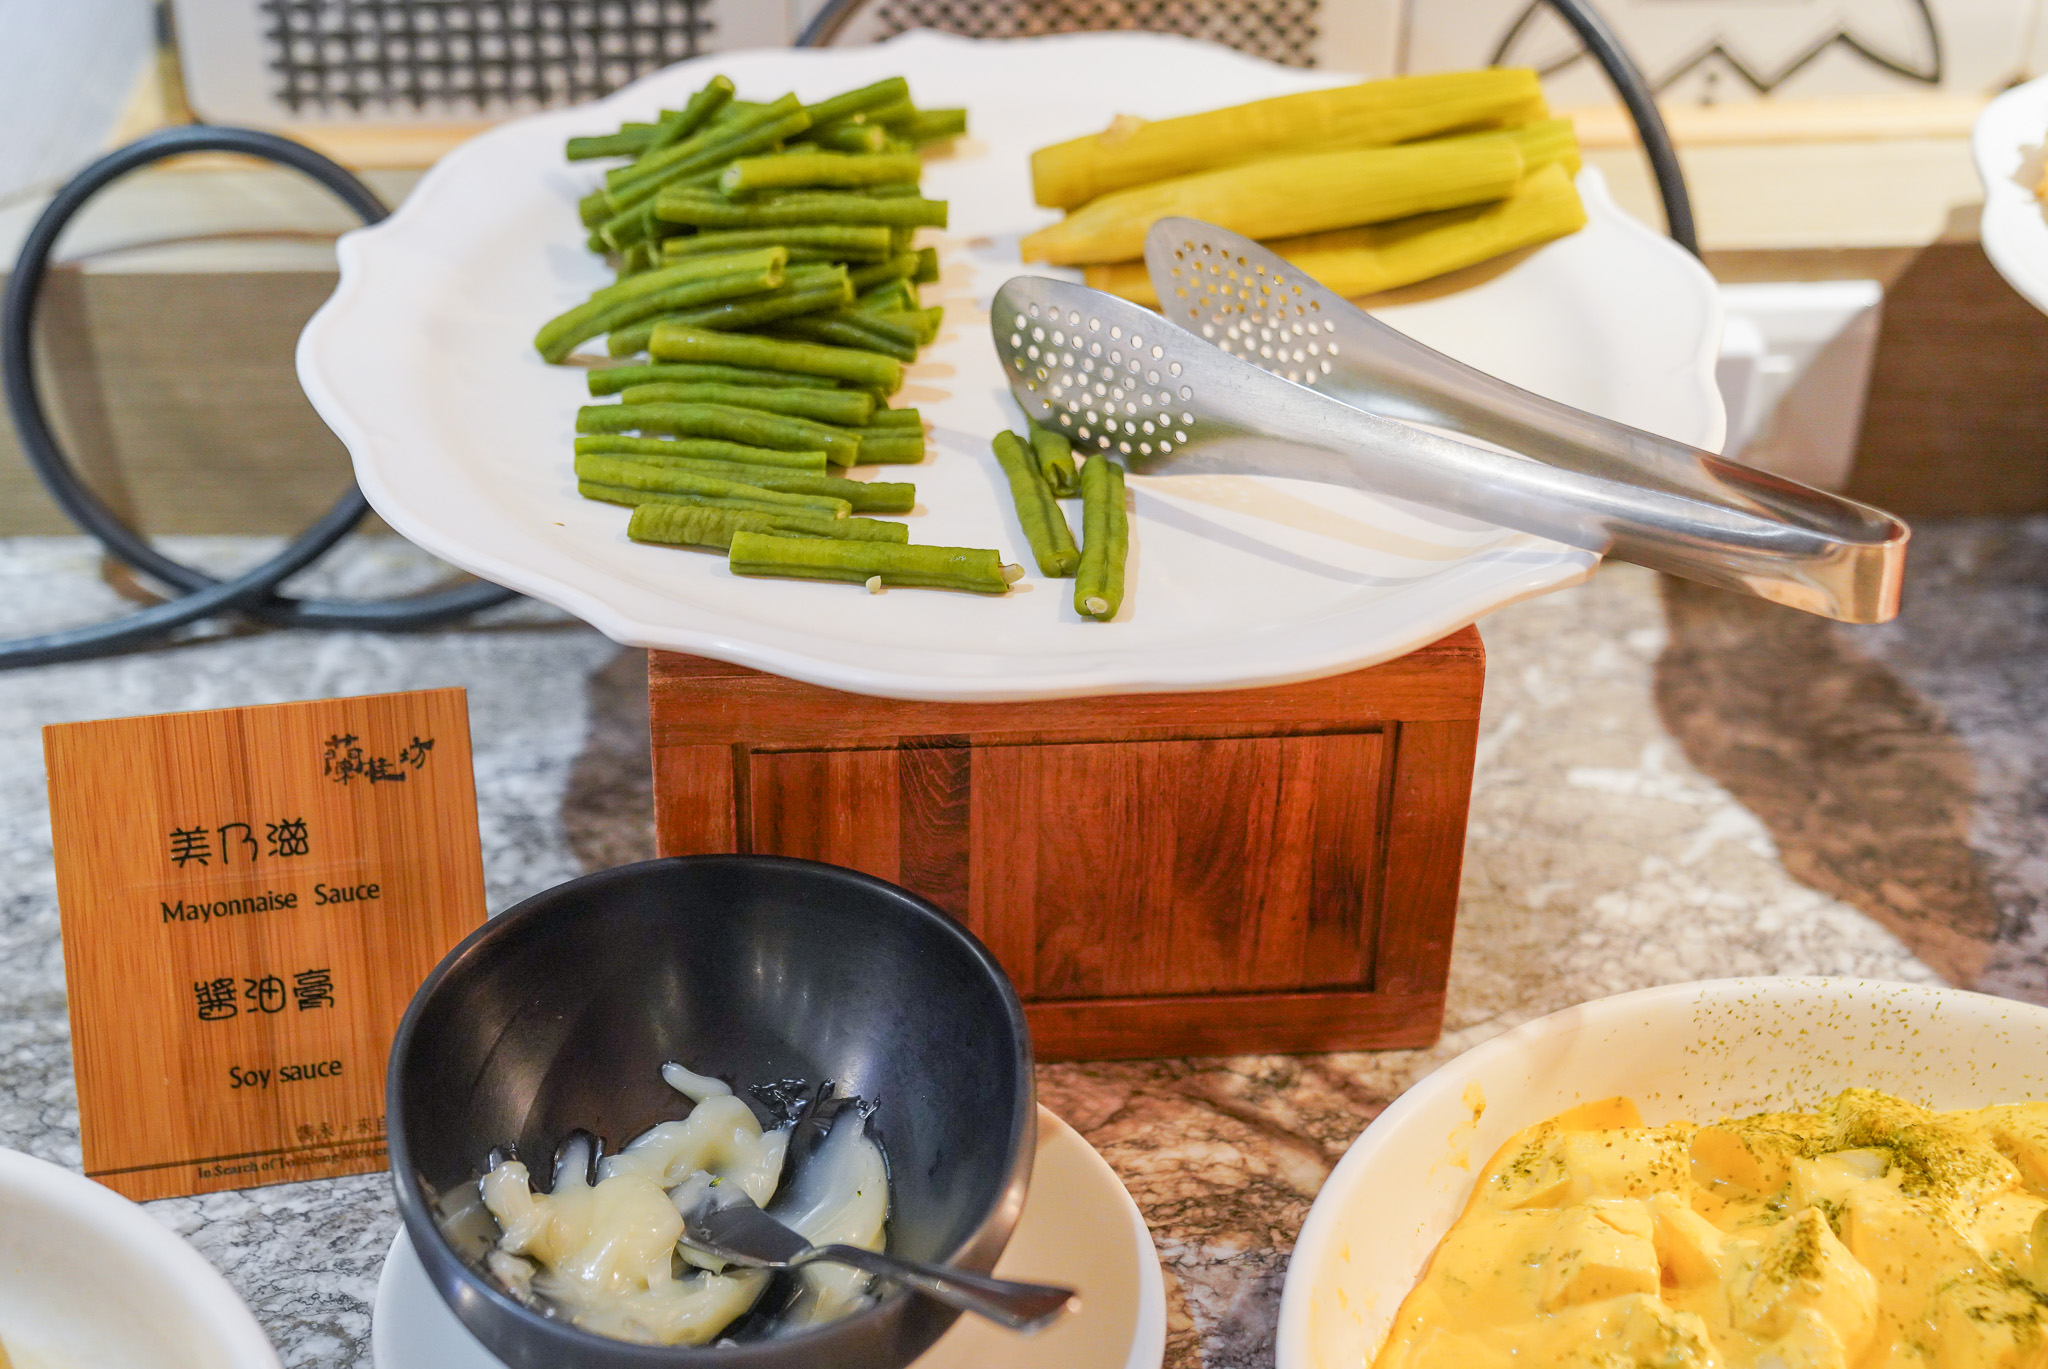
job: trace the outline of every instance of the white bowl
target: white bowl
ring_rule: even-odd
[[[1985,108],[1973,126],[1972,154],[1986,193],[1979,234],[1986,254],[2006,281],[2037,307],[2048,313],[2048,210],[2037,196],[2048,139],[2048,77],[2041,77],[2002,93]]]
[[[1456,1057],[1397,1100],[1355,1141],[1318,1195],[1294,1251],[1283,1292],[1277,1347],[1277,1369],[1359,1369],[1368,1364],[1432,1250],[1463,1208],[1478,1171],[1511,1134],[1578,1103],[1619,1095],[1634,1099],[1649,1124],[1810,1105],[1852,1085],[1874,1087],[1931,1107],[1955,1108],[2048,1097],[2048,1008],[1954,990],[1831,978],[1723,979],[1648,989],[1582,1004],[1523,1025]]]
[[[18,1152],[0,1149],[0,1343],[18,1369],[279,1369],[278,1357],[247,1307],[204,1257],[136,1205],[92,1180]]]

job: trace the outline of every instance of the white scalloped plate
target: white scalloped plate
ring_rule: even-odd
[[[1997,97],[1980,114],[1973,129],[1972,151],[1986,193],[1980,231],[1985,252],[2002,276],[2035,306],[2048,313],[2048,210],[2035,193],[2043,174],[2044,153],[2048,153],[2048,76],[2018,86]]]
[[[1589,553],[1355,491],[1298,482],[1179,478],[1134,480],[1133,549],[1125,611],[1111,626],[1077,618],[1069,584],[1029,576],[1005,598],[734,578],[718,556],[629,543],[623,510],[576,497],[569,453],[584,372],[542,364],[528,342],[537,326],[608,278],[584,247],[573,204],[600,173],[562,161],[563,139],[651,115],[723,70],[752,98],[792,91],[807,99],[903,73],[923,104],[967,106],[973,136],[927,171],[927,194],[952,202],[941,281],[926,297],[947,307],[946,327],[896,401],[921,407],[934,430],[927,463],[882,473],[918,483],[913,541],[999,547],[1027,562],[987,440],[1018,420],[987,331],[987,306],[998,285],[1019,271],[1017,237],[1052,218],[1030,201],[1028,152],[1101,127],[1119,112],[1159,117],[1342,82],[1347,77],[1278,67],[1194,40],[1126,33],[984,43],[922,32],[865,48],[729,52],[672,66],[594,105],[510,122],[458,148],[433,169],[389,220],[341,239],[339,287],[301,335],[297,367],[308,397],[350,450],[364,493],[393,528],[451,563],[574,612],[622,643],[702,654],[835,688],[908,699],[993,701],[1271,684],[1332,674],[1402,655],[1507,603],[1584,579],[1598,560]],[[1453,290],[1390,305],[1380,315],[1431,345],[1538,392],[1713,450],[1722,442],[1724,412],[1712,378],[1721,318],[1713,281],[1692,257],[1616,209],[1596,173],[1584,172],[1589,227]]]

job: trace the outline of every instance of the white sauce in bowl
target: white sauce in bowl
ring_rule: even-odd
[[[696,1104],[686,1119],[659,1124],[598,1164],[598,1181],[591,1184],[587,1141],[565,1146],[550,1193],[535,1193],[525,1164],[504,1160],[480,1180],[481,1197],[504,1233],[486,1261],[490,1272],[517,1295],[544,1301],[586,1330],[619,1339],[657,1344],[706,1344],[750,1309],[770,1280],[765,1271],[717,1268],[717,1262],[682,1249],[683,1215],[713,1182],[735,1184],[764,1209],[774,1200],[792,1127],[763,1130],[749,1106],[724,1083],[671,1063],[663,1068],[663,1080]],[[880,1250],[888,1211],[887,1170],[860,1108],[844,1107],[773,1211],[813,1244],[850,1244]],[[867,1303],[867,1274],[821,1261],[798,1271],[802,1291],[781,1323],[790,1328],[836,1319]]]

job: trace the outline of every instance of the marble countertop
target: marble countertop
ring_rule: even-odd
[[[1039,1095],[1109,1158],[1150,1222],[1168,1280],[1170,1369],[1243,1369],[1271,1364],[1273,1325],[1290,1245],[1320,1184],[1352,1138],[1411,1082],[1451,1055],[1523,1020],[1587,998],[1658,983],[1735,974],[1818,973],[1965,983],[2040,1001],[2048,920],[2033,917],[2048,889],[2047,743],[2033,737],[2048,694],[2048,520],[1921,527],[1907,616],[1889,629],[1845,629],[1613,566],[1585,586],[1510,608],[1483,622],[1489,673],[1445,1036],[1429,1051],[1043,1065]],[[51,721],[455,684],[469,688],[489,900],[494,909],[583,870],[648,855],[643,663],[590,631],[532,605],[462,629],[404,636],[281,634],[195,641],[160,652],[0,676],[0,1144],[77,1168],[80,1162],[38,729]],[[373,1175],[154,1202],[150,1212],[199,1248],[250,1302],[288,1365],[367,1366],[373,1288],[397,1224],[387,1179]],[[81,542],[0,541],[0,631],[16,632],[115,608]],[[427,573],[401,547],[370,542],[321,573],[362,593]],[[218,540],[198,549],[224,562],[250,555],[253,540]]]

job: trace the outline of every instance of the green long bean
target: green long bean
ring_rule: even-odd
[[[656,327],[649,349],[658,361],[723,363],[831,377],[893,394],[902,386],[903,373],[899,361],[859,350],[720,332],[681,325]]]
[[[547,322],[534,337],[534,346],[549,363],[563,361],[580,343],[650,317],[778,289],[784,284],[786,252],[779,248],[764,248],[749,252],[708,257],[679,266],[644,272],[596,292],[589,300]]]
[[[798,539],[741,531],[733,536],[728,562],[733,573],[754,576],[780,576],[859,583],[944,588],[994,594],[1005,593],[1022,568],[1003,563],[999,552],[987,549]]]
[[[923,421],[920,412],[914,408],[899,408],[877,407],[868,420],[866,425],[869,429],[908,428],[922,430]]]
[[[914,339],[897,336],[892,333],[864,328],[857,318],[835,312],[787,319],[779,322],[774,330],[777,335],[814,343],[864,349],[905,362],[915,361],[919,347]]]
[[[714,383],[755,387],[833,389],[838,384],[832,378],[756,368],[704,363],[656,363],[652,364],[615,366],[590,370],[587,380],[590,395],[597,396],[613,394],[637,385],[664,382],[687,383]]]
[[[1039,473],[1034,457],[1022,439],[1006,430],[993,437],[992,448],[1007,481],[1018,522],[1042,575],[1052,579],[1073,576],[1080,562],[1080,551],[1075,545],[1065,517]]]
[[[583,406],[578,412],[577,431],[584,434],[634,431],[714,438],[755,446],[804,451],[823,451],[829,460],[845,465],[857,460],[862,439],[846,430],[809,420],[711,403]]]
[[[883,313],[915,309],[921,306],[913,286],[907,279],[897,278],[858,295],[853,306],[856,311],[866,313]]]
[[[630,387],[620,395],[624,405],[659,403],[717,403],[845,426],[860,427],[867,425],[877,403],[872,395],[864,391],[760,388],[719,384],[658,382]]]
[[[852,153],[879,153],[884,151],[890,142],[887,130],[878,125],[872,125],[847,119],[820,126],[816,124],[803,135],[804,140],[831,150]]]
[[[574,438],[574,452],[618,455],[658,461],[705,461],[753,468],[770,467],[793,472],[822,475],[830,464],[821,450],[787,450],[755,446],[716,439],[640,437],[598,432]]]
[[[613,134],[571,137],[567,141],[565,152],[568,160],[575,161],[615,156],[636,157],[646,151],[662,125],[628,122]]]
[[[741,531],[810,537],[906,544],[909,530],[902,524],[862,518],[833,519],[743,512],[651,498],[637,501],[626,532],[632,540],[657,544],[700,546],[728,549],[733,535]]]
[[[794,96],[785,96],[774,102],[743,111],[730,120],[715,121],[688,138],[648,154],[629,165],[606,172],[606,189],[617,196],[650,179],[700,171],[759,149],[751,145],[770,129],[777,128],[792,118],[802,118],[804,128],[811,122]],[[760,140],[760,147],[772,146],[780,137]]]
[[[916,252],[899,252],[881,262],[850,268],[849,280],[856,293],[862,293],[896,279],[914,279],[920,265],[920,254]]]
[[[912,196],[881,198],[861,194],[821,191],[778,194],[738,202],[692,187],[663,189],[654,199],[656,217],[701,228],[728,229],[844,223],[885,225],[897,227],[947,227],[947,202]]]
[[[1074,594],[1074,608],[1079,615],[1102,621],[1113,620],[1123,599],[1125,563],[1129,546],[1123,468],[1106,455],[1091,455],[1080,469],[1084,535]]]
[[[909,101],[910,93],[907,80],[899,76],[885,79],[803,107],[814,124],[824,124],[870,110]]]
[[[599,454],[579,454],[573,465],[579,482],[710,498],[739,499],[774,507],[812,511],[838,517],[851,513],[851,501],[833,497],[772,490],[738,481]]]
[[[793,253],[802,249],[817,249],[831,254],[826,260],[869,261],[886,260],[891,254],[889,230],[885,225],[817,224],[771,228],[718,230],[665,239],[661,247],[668,259],[778,245]]]
[[[611,332],[606,347],[612,356],[625,356],[649,349],[656,329],[663,325],[738,331],[781,319],[834,310],[850,300],[850,287],[843,277],[836,280],[804,288],[787,284],[778,290],[725,303],[656,316]]]
[[[790,506],[743,496],[712,496],[656,490],[639,489],[584,480],[578,480],[578,493],[586,499],[632,507],[652,502],[661,502],[735,512],[749,513],[779,518],[793,516]],[[803,517],[844,521],[829,514],[797,509],[796,514]]]
[[[853,480],[801,470],[712,460],[691,459],[656,453],[622,452],[613,455],[638,463],[734,481],[784,493],[806,494],[844,499],[855,512],[909,513],[915,502],[915,486],[909,483]]]
[[[821,150],[737,159],[723,167],[718,184],[721,191],[729,197],[768,191],[808,188],[856,188],[917,181],[922,171],[922,159],[915,154],[848,154]]]
[[[865,465],[884,464],[914,464],[922,462],[926,455],[925,436],[921,429],[916,430],[904,429],[863,430],[859,451],[855,464]]]
[[[936,283],[940,278],[940,267],[937,248],[926,247],[917,250],[918,263],[913,272],[911,279],[914,284],[925,284]]]
[[[1028,428],[1036,463],[1043,479],[1056,498],[1067,498],[1079,493],[1078,475],[1070,441],[1065,436],[1034,421],[1028,421]]]
[[[944,140],[964,135],[967,130],[967,112],[964,108],[920,109],[911,120],[900,128],[900,132],[912,142],[922,144]]]

